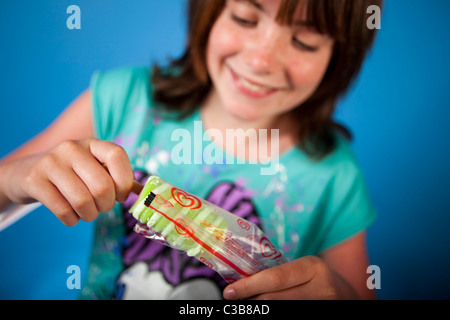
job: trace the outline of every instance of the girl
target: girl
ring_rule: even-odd
[[[190,0],[189,5],[189,29],[187,47],[184,55],[165,68],[124,68],[94,74],[90,89],[84,92],[48,129],[1,161],[0,208],[39,201],[49,208],[65,225],[74,226],[79,220],[96,222],[96,232],[88,279],[82,293],[83,298],[183,298],[272,299],[375,298],[366,285],[368,260],[365,242],[365,230],[373,220],[374,214],[360,170],[344,137],[348,137],[348,131],[333,121],[332,116],[338,98],[345,92],[360,69],[364,58],[373,41],[374,32],[366,28],[366,9],[371,4],[381,5],[378,1],[318,0]],[[201,263],[167,247],[138,236],[132,229],[135,222],[127,212],[135,197],[130,192],[134,178],[144,183],[149,174],[156,174],[173,184],[258,224],[291,261],[286,264],[266,270],[228,285],[214,272]],[[275,175],[260,175],[261,164],[241,164],[205,165],[203,161],[178,166],[171,157],[177,142],[170,138],[178,128],[193,133],[196,121],[201,121],[203,133],[210,128],[224,135],[227,129],[277,130],[278,165]],[[227,148],[227,142],[214,139],[213,150],[238,159],[252,159],[262,139],[239,148]],[[203,157],[194,151],[193,158]]]

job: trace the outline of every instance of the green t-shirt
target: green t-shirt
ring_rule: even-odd
[[[172,184],[190,193],[214,203],[227,210],[258,224],[274,244],[291,260],[308,255],[316,255],[366,229],[374,221],[375,214],[361,170],[349,145],[343,138],[336,136],[338,143],[335,151],[319,162],[312,160],[302,151],[295,147],[280,155],[273,174],[262,174],[262,168],[269,168],[271,164],[244,163],[217,147],[214,143],[203,138],[204,131],[199,110],[181,121],[170,116],[153,102],[149,67],[125,67],[105,72],[98,72],[93,76],[91,86],[94,128],[97,138],[116,142],[127,151],[137,178],[144,182],[147,175],[157,175]],[[88,280],[81,296],[85,298],[136,298],[151,285],[144,285],[143,277],[152,278],[152,292],[141,294],[146,298],[203,298],[198,293],[202,285],[209,286],[213,283],[218,283],[217,293],[225,284],[206,267],[193,261],[183,263],[188,257],[167,251],[171,249],[137,235],[132,229],[134,222],[127,211],[129,204],[119,205],[110,213],[101,215],[96,224],[96,232]],[[222,153],[226,159],[222,163],[205,158]],[[199,279],[191,291],[184,288],[193,279]],[[204,274],[208,280],[207,284],[200,281]],[[162,289],[157,289],[155,283],[162,283]]]

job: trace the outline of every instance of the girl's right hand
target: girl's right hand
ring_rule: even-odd
[[[12,203],[30,203],[38,200],[51,211],[67,226],[75,226],[80,219],[89,222],[97,218],[99,212],[107,212],[113,208],[116,201],[123,202],[127,199],[132,187],[134,178],[129,159],[123,148],[113,143],[92,138],[77,141],[66,141],[46,152],[10,161],[1,165],[2,176],[0,188],[3,193]]]

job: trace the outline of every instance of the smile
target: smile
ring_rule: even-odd
[[[258,84],[243,77],[234,72],[233,69],[229,68],[230,71],[235,84],[240,91],[247,95],[254,97],[265,97],[274,93],[280,89],[266,86]]]
[[[244,78],[240,77],[239,79],[242,85],[249,89],[253,91],[259,92],[275,90],[276,89],[273,89],[255,84],[248,81]]]

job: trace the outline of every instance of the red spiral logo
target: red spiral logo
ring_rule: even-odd
[[[241,229],[248,231],[246,230],[250,230],[250,224],[246,221],[242,219],[238,219],[237,222],[240,228],[243,228]]]
[[[171,203],[168,201],[163,197],[161,195],[157,194],[154,200],[157,203],[162,206],[166,207],[170,208],[168,207],[173,207],[172,203]]]
[[[276,248],[270,241],[270,240],[265,237],[262,237],[260,241],[260,249],[263,257],[269,258],[272,260],[274,260],[280,257],[281,255]]]
[[[192,209],[192,210],[200,208],[202,206],[202,202],[196,197],[182,190],[175,187],[171,188],[171,193],[174,200],[179,204],[184,207],[188,207]]]
[[[190,238],[193,233],[194,235],[194,232],[192,228],[188,226],[186,222],[180,218],[178,218],[176,219],[175,228],[176,232],[186,238]]]

